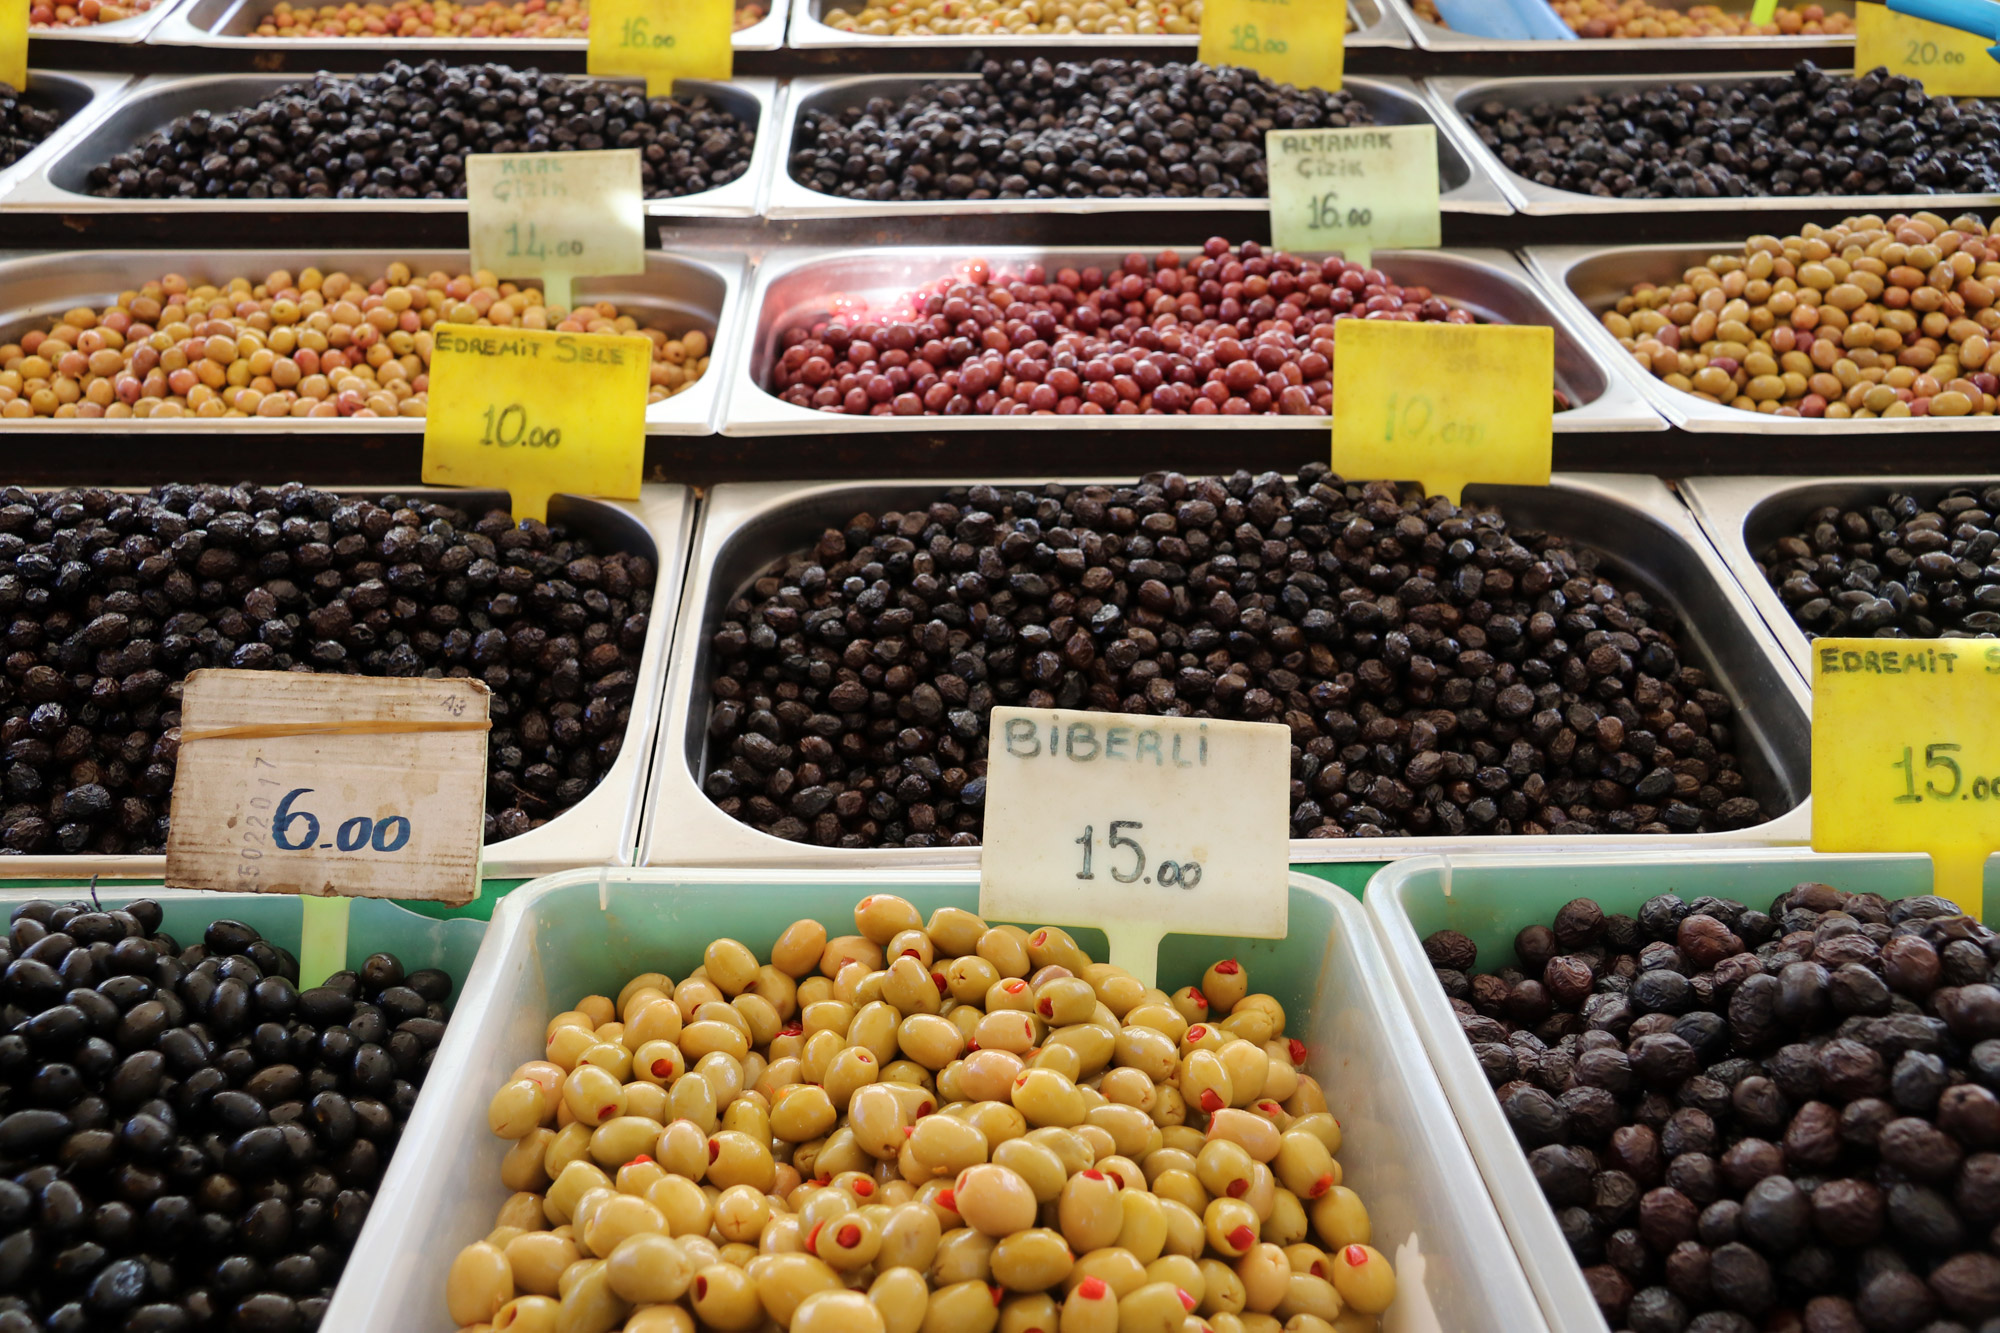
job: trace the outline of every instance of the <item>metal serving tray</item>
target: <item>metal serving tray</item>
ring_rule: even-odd
[[[1414,36],[1416,43],[1424,50],[1445,52],[1574,53],[1581,44],[1615,51],[1688,53],[1697,50],[1758,51],[1782,58],[1840,43],[1853,44],[1852,34],[1714,38],[1579,39],[1581,43],[1556,40],[1505,40],[1462,33],[1418,17],[1408,0],[1383,0]],[[1657,8],[1686,10],[1707,0],[1653,0]],[[1856,0],[1819,0],[1827,10],[1853,14]]]
[[[1781,537],[1795,533],[1803,517],[1821,506],[1838,505],[1844,509],[1879,502],[1889,491],[1904,491],[1927,503],[1958,487],[2000,486],[2000,475],[1974,476],[1827,477],[1810,479],[1751,476],[1694,478],[1677,483],[1702,528],[1780,646],[1808,684],[1812,681],[1810,641],[1759,569],[1756,554]]]
[[[1789,69],[1723,74],[1677,74],[1613,77],[1588,76],[1491,79],[1452,77],[1427,80],[1439,121],[1457,132],[1460,149],[1476,160],[1500,185],[1518,211],[1534,216],[1700,214],[1754,231],[1758,213],[1786,213],[1819,210],[1838,217],[1866,211],[1883,212],[1991,207],[1992,194],[1829,195],[1695,198],[1606,198],[1540,185],[1508,169],[1481,140],[1467,110],[1490,100],[1521,109],[1540,102],[1571,102],[1589,93],[1607,97],[1684,83],[1724,89],[1764,78],[1789,77]]]
[[[975,258],[989,261],[997,271],[1031,264],[1116,267],[1130,247],[1011,247],[793,251],[761,262],[729,376],[722,432],[729,435],[827,434],[845,431],[902,432],[1040,431],[1050,429],[1049,417],[850,416],[794,406],[764,389],[783,327],[825,314],[833,297],[870,302],[892,301],[919,285],[955,273]],[[1555,380],[1574,406],[1554,416],[1556,433],[1663,430],[1664,424],[1618,374],[1598,363],[1603,353],[1576,341],[1514,257],[1502,250],[1378,250],[1374,262],[1401,281],[1430,286],[1452,304],[1467,307],[1489,320],[1556,327]],[[1063,429],[1084,436],[1101,431],[1158,430],[1326,430],[1326,417],[1108,415],[1062,419]],[[1199,241],[1183,251],[1198,252]]]
[[[861,48],[886,45],[895,49],[989,51],[996,55],[1017,48],[1073,53],[1080,58],[1135,52],[1146,58],[1192,60],[1199,43],[1195,35],[1159,35],[1036,34],[1027,36],[953,36],[889,37],[847,32],[827,25],[821,18],[830,7],[864,8],[868,0],[796,0],[792,13],[789,46],[793,48]],[[1388,9],[1393,0],[1347,0],[1347,10],[1356,27],[1346,35],[1346,46],[1409,49],[1412,44],[1402,19]]]
[[[1378,861],[1428,852],[1504,852],[1630,846],[1664,849],[1803,843],[1809,832],[1810,737],[1808,696],[1802,681],[1785,663],[1737,584],[1682,503],[1656,478],[1626,475],[1558,474],[1550,487],[1473,487],[1474,498],[1493,501],[1520,527],[1558,531],[1605,555],[1616,569],[1646,584],[1678,612],[1686,658],[1710,668],[1722,692],[1746,705],[1737,714],[1740,753],[1753,791],[1783,812],[1764,824],[1736,832],[1644,837],[1404,837],[1292,840],[1293,863]],[[781,840],[723,814],[699,786],[707,765],[710,642],[723,609],[777,559],[810,547],[822,533],[861,512],[879,514],[926,502],[962,481],[913,481],[807,485],[788,483],[725,484],[710,491],[703,508],[667,678],[667,710],[658,739],[639,854],[641,865],[894,866],[977,864],[977,848],[840,850]]]
[[[89,171],[195,110],[231,111],[252,105],[287,85],[301,82],[311,76],[247,74],[150,76],[123,92],[67,143],[61,153],[24,177],[0,201],[0,209],[57,210],[65,213],[140,214],[149,215],[253,211],[318,216],[328,214],[465,213],[465,200],[387,199],[110,199],[88,194]],[[754,217],[761,207],[763,186],[774,164],[774,137],[768,133],[777,123],[778,91],[776,80],[752,78],[725,82],[687,81],[689,88],[706,94],[757,131],[751,161],[743,175],[721,187],[686,196],[645,201],[648,217]],[[504,63],[505,51],[493,53]]]
[[[143,42],[171,9],[185,0],[157,0],[152,8],[140,14],[124,19],[77,28],[59,27],[30,27],[29,34],[34,44],[50,43],[55,44],[80,43],[126,45]]]
[[[257,24],[275,8],[278,0],[181,0],[148,38],[149,44],[239,50],[292,52],[374,50],[419,60],[442,53],[461,55],[467,51],[492,49],[498,57],[508,60],[533,59],[552,53],[585,51],[586,38],[514,39],[442,37],[424,38],[337,38],[325,37],[265,38],[254,35]],[[733,34],[731,46],[737,51],[770,51],[782,48],[791,0],[762,0],[768,11],[764,19]]]
[[[33,102],[58,109],[63,119],[50,136],[14,163],[0,170],[0,195],[4,195],[12,185],[55,158],[63,146],[109,104],[130,79],[124,75],[82,71],[62,72],[31,70],[26,91]]]
[[[559,494],[550,501],[550,522],[560,523],[607,548],[645,554],[656,564],[653,602],[629,721],[618,758],[596,787],[568,811],[531,832],[484,846],[480,871],[484,878],[526,878],[573,866],[630,864],[641,820],[644,779],[657,723],[666,653],[681,590],[694,513],[694,498],[684,486],[646,485],[637,501],[607,501]],[[164,855],[62,855],[0,856],[0,879],[98,877],[160,881],[165,869]],[[339,494],[367,498],[393,494],[448,503],[474,513],[508,506],[507,496],[500,491],[427,487],[372,486],[328,488]]]
[[[1589,247],[1544,247],[1525,250],[1524,259],[1576,339],[1586,345],[1594,358],[1615,368],[1612,372],[1675,425],[1689,431],[1758,435],[1828,435],[1992,432],[2000,428],[2000,417],[1987,416],[1844,419],[1789,417],[1741,410],[1674,389],[1642,367],[1602,323],[1600,315],[1639,282],[1677,283],[1686,271],[1718,253],[1740,250],[1739,241],[1706,246],[1692,245],[1633,246],[1604,249]]]
[[[25,331],[77,306],[107,304],[121,292],[175,272],[197,283],[243,277],[255,281],[277,269],[296,271],[308,265],[373,278],[398,259],[419,270],[468,268],[465,251],[244,251],[209,252],[99,251],[0,254],[0,343],[16,340]],[[606,300],[677,335],[698,328],[711,339],[711,369],[689,390],[647,407],[647,432],[662,435],[713,434],[725,370],[744,315],[745,263],[740,255],[667,254],[648,250],[644,275],[576,279],[575,294],[579,300]],[[202,429],[228,433],[283,434],[328,431],[373,435],[422,433],[424,418],[243,418],[204,418]],[[149,420],[29,418],[20,423],[23,428],[122,434],[150,428]],[[161,422],[185,431],[190,418],[161,418]],[[10,423],[0,420],[0,439]]]
[[[790,84],[766,209],[773,219],[848,217],[935,217],[969,214],[1111,214],[1188,211],[1264,214],[1270,209],[1267,198],[1218,199],[1202,198],[1035,199],[963,201],[871,201],[833,196],[810,188],[791,176],[789,166],[803,111],[855,107],[879,96],[899,101],[923,85],[948,81],[974,83],[978,75],[934,75],[833,76],[798,79]],[[1451,132],[1439,129],[1438,146],[1441,208],[1454,213],[1505,215],[1513,210],[1503,190],[1460,150]],[[1342,86],[1369,109],[1378,125],[1436,124],[1436,115],[1416,83],[1409,79],[1347,77]]]

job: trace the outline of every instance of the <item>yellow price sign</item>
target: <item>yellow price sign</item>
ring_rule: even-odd
[[[1332,465],[1343,478],[1419,480],[1430,494],[1442,494],[1456,503],[1465,484],[1547,485],[1552,471],[1553,330],[1544,326],[1482,325],[1357,319],[1338,320],[1335,334]]]
[[[671,96],[676,78],[727,80],[733,75],[732,35],[735,15],[733,0],[592,0],[587,51],[587,73],[600,76],[644,76],[649,96]]]
[[[10,85],[17,91],[26,91],[28,77],[28,51],[30,16],[29,0],[0,0],[0,82]]]
[[[1201,20],[1198,59],[1205,64],[1246,66],[1279,83],[1336,90],[1342,86],[1347,7],[1339,0],[1205,0]]]
[[[653,348],[648,338],[438,324],[430,366],[422,477],[425,483],[505,488],[516,516],[545,520],[549,496],[559,492],[622,499],[637,499],[642,475],[645,418]]]
[[[1975,917],[1982,915],[1984,866],[1990,853],[2000,848],[2000,646],[1967,639],[1897,640],[1819,639],[1812,644],[1813,724],[1812,783],[1812,843],[1815,850],[1833,852],[1927,852],[1933,859],[1935,892],[1949,898]]]
[[[1856,5],[1855,69],[1858,76],[1885,65],[1890,73],[1921,79],[1926,93],[1938,96],[2000,96],[2000,64],[1988,53],[1989,41],[1978,35],[1891,11],[1884,3],[1861,3]]]

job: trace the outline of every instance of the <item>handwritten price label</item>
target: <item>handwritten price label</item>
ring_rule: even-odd
[[[1151,985],[1159,942],[1169,930],[1268,938],[1286,933],[1290,731],[1270,724],[1000,706],[991,711],[980,912],[996,919],[1099,926],[1105,930],[1114,960]]]
[[[1812,846],[1821,852],[1928,852],[1933,859],[1936,890],[1975,916],[1982,915],[1984,862],[2000,845],[2000,647],[1973,639],[1889,640],[1884,639],[1820,639],[1813,643]]]
[[[1921,79],[1926,93],[1936,96],[2000,96],[2000,65],[1988,52],[1989,40],[1974,34],[1892,11],[1883,3],[1857,3],[1855,69],[1859,75],[1883,65],[1892,73]]]
[[[1344,319],[1336,324],[1332,464],[1344,478],[1420,480],[1428,491],[1457,501],[1465,485],[1475,482],[1523,485],[1548,485],[1552,469],[1553,331],[1548,327],[1483,325]]]
[[[1442,243],[1435,126],[1427,124],[1319,130],[1270,130],[1266,135],[1274,248],[1295,253],[1339,252],[1351,261],[1367,265],[1376,247],[1433,248]]]
[[[529,276],[542,277],[547,305],[567,310],[572,307],[571,281],[576,277],[641,273],[645,268],[644,205],[640,154],[637,148],[599,151],[471,155],[466,161],[471,259],[473,267],[511,278]]]
[[[165,883],[175,888],[468,902],[476,893],[483,828],[489,692],[478,680],[389,679],[201,669],[186,679]]]
[[[676,78],[728,81],[733,75],[732,36],[735,12],[733,0],[593,0],[587,50],[587,69],[590,74],[639,76],[645,79],[649,96],[670,96]]]
[[[434,329],[422,473],[426,483],[506,488],[516,516],[545,519],[549,497],[557,492],[625,499],[637,499],[642,476],[645,416],[653,350],[648,338],[443,325]]]
[[[25,91],[28,78],[28,52],[30,9],[29,0],[0,0],[0,82],[10,85],[17,91]]]
[[[1277,82],[1333,90],[1341,88],[1347,15],[1343,0],[1205,0],[1201,21],[1198,59],[1205,64],[1247,66]]]

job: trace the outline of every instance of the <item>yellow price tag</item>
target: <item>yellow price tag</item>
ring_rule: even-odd
[[[592,0],[587,51],[587,73],[600,76],[644,76],[649,96],[671,96],[676,78],[727,80],[733,76],[732,36],[735,13],[733,0]]]
[[[1277,82],[1337,91],[1342,85],[1347,10],[1343,0],[1205,0],[1201,21],[1198,59],[1205,64],[1247,66]]]
[[[2000,96],[2000,64],[1988,53],[1989,41],[1978,35],[1891,11],[1884,3],[1862,3],[1855,5],[1856,21],[1855,69],[1858,76],[1883,65],[1892,73],[1920,79],[1927,94],[1938,96]]]
[[[1813,643],[1812,843],[1815,850],[1834,852],[1927,852],[1933,859],[1935,890],[1977,917],[1983,914],[1983,870],[1989,854],[2000,849],[2000,646],[1964,639],[1898,640],[1820,639]]]
[[[1417,480],[1456,503],[1466,484],[1547,485],[1552,471],[1553,330],[1544,326],[1484,325],[1345,319],[1335,325],[1332,465],[1341,476],[1353,479]]]
[[[25,91],[28,78],[29,0],[0,0],[0,82],[10,85],[17,91]]]
[[[652,343],[648,338],[438,324],[430,367],[422,478],[425,483],[505,488],[516,516],[545,520],[549,496],[557,492],[622,499],[637,499],[642,475],[645,418],[652,357]]]

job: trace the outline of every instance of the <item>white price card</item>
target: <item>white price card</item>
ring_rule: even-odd
[[[1266,141],[1274,248],[1300,254],[1340,253],[1350,262],[1368,264],[1376,248],[1436,248],[1441,242],[1440,186],[1437,168],[1436,128],[1430,123],[1312,130],[1270,130]]]
[[[635,274],[645,271],[644,204],[642,169],[638,148],[589,151],[469,155],[466,160],[469,241],[472,266],[504,278],[541,277],[547,306],[572,310],[572,280],[579,277]]]
[[[1100,927],[1107,934],[1113,961],[1153,985],[1158,943],[1168,933],[1218,934],[1262,939],[1287,933],[1290,731],[1278,724],[998,706],[991,711],[979,910],[991,920]]]
[[[165,883],[172,888],[466,902],[476,895],[483,830],[490,692],[481,681],[466,679],[384,679],[285,672],[200,670],[185,681]]]

